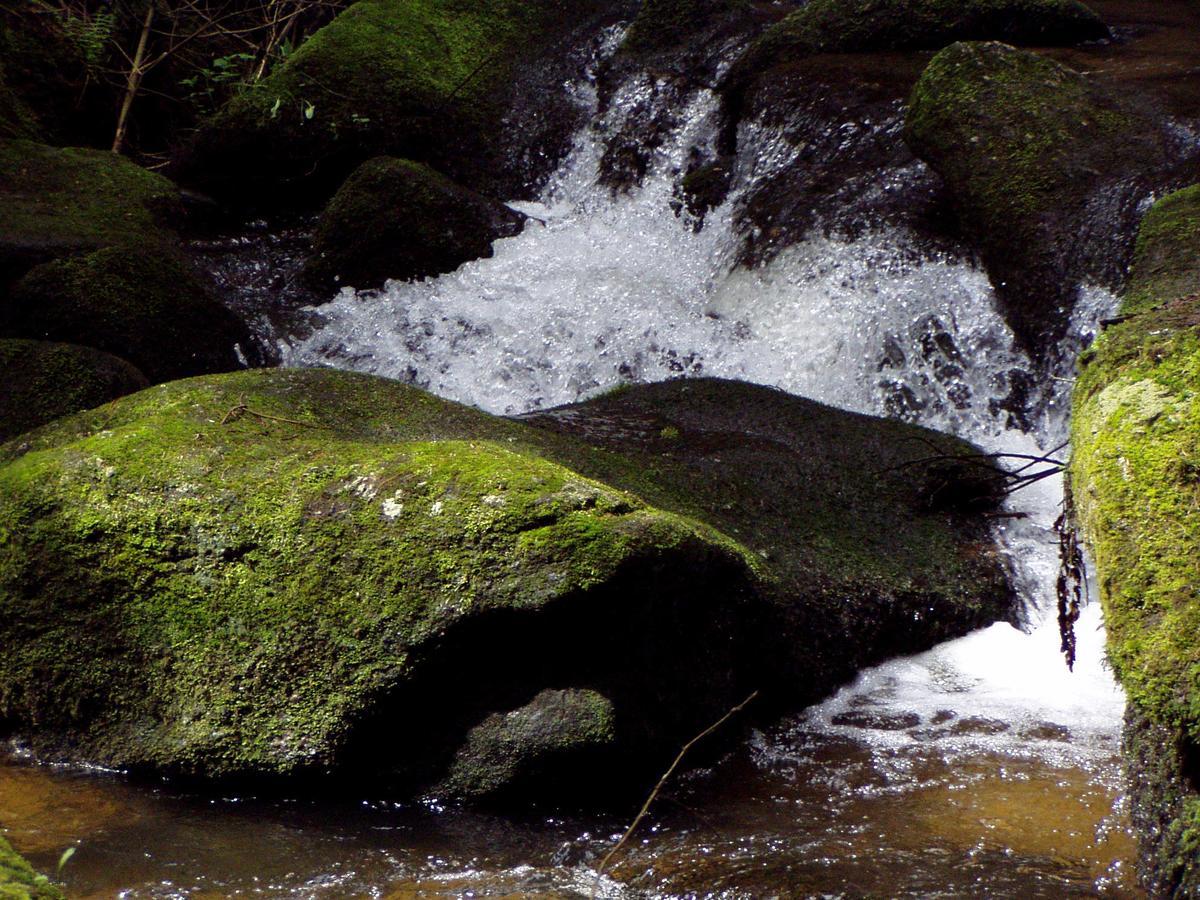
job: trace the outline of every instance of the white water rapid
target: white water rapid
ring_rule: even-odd
[[[656,93],[646,79],[628,82],[583,133],[538,202],[518,206],[533,217],[520,235],[496,242],[493,255],[440,277],[363,292],[347,288],[317,311],[320,323],[310,335],[282,349],[287,365],[344,367],[398,378],[496,413],[513,414],[575,401],[620,383],[702,374],[760,382],[853,411],[898,416],[965,437],[994,452],[1043,453],[1065,440],[1065,380],[1026,431],[1016,429],[1002,406],[1017,374],[1032,370],[998,312],[988,278],[969,258],[932,252],[903,229],[871,231],[853,241],[815,234],[758,269],[735,268],[738,197],[792,161],[797,150],[777,133],[754,124],[742,125],[730,199],[707,216],[701,228],[679,209],[676,190],[690,159],[712,157],[717,100],[704,90],[694,95],[640,186],[617,196],[598,182],[605,137],[619,131],[633,109]],[[1078,662],[1070,673],[1059,652],[1052,590],[1058,566],[1054,523],[1063,493],[1055,477],[1020,492],[1010,502],[1010,512],[1025,514],[998,526],[1026,606],[1027,631],[1001,623],[921,654],[872,668],[828,701],[756,741],[755,756],[766,770],[789,765],[812,750],[811,738],[850,739],[866,748],[876,773],[888,785],[913,790],[930,782],[920,771],[928,759],[1037,758],[1050,765],[1102,770],[1114,779],[1123,698],[1103,663],[1103,633],[1097,605],[1087,606],[1078,625]],[[1088,289],[1079,309],[1072,347],[1114,302],[1110,294]],[[880,172],[880,190],[906,172]],[[584,85],[580,102],[597,103],[592,86]]]

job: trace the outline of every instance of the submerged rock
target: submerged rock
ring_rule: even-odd
[[[567,57],[563,44],[576,30],[591,30],[615,5],[605,0],[585,0],[564,5],[550,0],[516,3],[505,0],[463,0],[450,4],[412,0],[359,0],[314,35],[255,87],[238,95],[201,127],[179,168],[185,180],[240,201],[254,195],[286,200],[307,192],[325,193],[356,165],[380,153],[418,159],[477,190],[494,188],[504,149],[515,143],[533,154],[538,144],[555,143],[554,109],[527,110],[521,121],[507,121],[506,114],[530,98],[514,96],[524,72],[542,67],[555,68],[554,56]],[[562,91],[546,91],[545,104],[554,108]]]
[[[1085,357],[1073,398],[1071,479],[1078,518],[1093,553],[1108,637],[1108,658],[1128,697],[1126,752],[1131,771],[1133,817],[1140,836],[1142,878],[1154,896],[1193,896],[1200,893],[1200,787],[1196,779],[1200,756],[1200,515],[1200,409],[1195,392],[1200,381],[1200,185],[1164,197],[1147,214],[1142,225],[1120,320],[1108,328]]]
[[[0,368],[4,373],[4,383],[0,390],[0,442],[60,417],[96,406],[149,386],[143,374],[126,361],[93,349],[69,344],[22,340],[0,339]]]
[[[312,255],[305,266],[305,277],[315,287],[329,290],[338,286],[377,287],[389,278],[405,280],[450,272],[469,260],[491,256],[494,240],[520,233],[525,217],[493,200],[454,183],[423,164],[381,156],[362,164],[339,189],[322,214],[314,238]]]
[[[30,866],[28,862],[16,853],[4,838],[0,835],[0,896],[6,900],[63,900],[64,894],[51,883],[47,877],[39,874]]]
[[[1080,278],[1089,275],[1104,283],[1119,278],[1139,200],[1149,190],[1151,177],[1170,160],[1168,141],[1151,110],[1123,98],[1113,88],[1038,55],[997,43],[958,43],[935,55],[916,85],[909,102],[905,136],[912,149],[942,177],[962,224],[980,249],[1007,318],[1020,340],[1033,349],[1045,349],[1065,333]],[[1103,202],[1103,216],[1090,209],[1094,197]],[[1126,219],[1130,228],[1112,227]]]
[[[758,687],[770,702],[813,700],[870,660],[913,649],[1010,613],[1009,594],[984,525],[967,513],[982,485],[916,464],[936,447],[957,453],[966,445],[921,429],[841,412],[764,388],[714,380],[643,386],[523,422],[496,418],[381,379],[327,370],[273,370],[196,379],[160,386],[54,424],[0,449],[0,531],[10,536],[0,566],[0,722],[41,756],[213,778],[335,775],[389,780],[399,791],[482,797],[621,797],[644,790],[684,742]],[[964,485],[957,502],[947,502],[950,481]]]
[[[178,190],[170,181],[110,152],[79,148],[56,148],[24,140],[0,140],[0,276],[0,289],[34,265],[57,258],[119,244],[158,249],[174,237],[162,228],[165,224],[178,222],[182,215]]]
[[[167,246],[117,245],[82,256],[60,259],[35,267],[15,285],[7,302],[0,301],[0,335],[84,344],[128,359],[154,383],[197,374],[235,370],[259,359],[257,347],[244,323],[211,295],[198,275]]]

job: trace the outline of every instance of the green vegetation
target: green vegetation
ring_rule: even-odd
[[[0,900],[63,900],[63,894],[44,876],[39,874],[20,856],[16,853],[4,838],[0,835]]]
[[[382,156],[361,165],[342,186],[324,210],[314,237],[313,253],[306,265],[305,276],[315,285],[327,289],[335,285],[378,286],[387,278],[406,279],[425,277],[451,271],[470,260],[491,255],[493,240],[519,232],[524,218],[498,202],[461,187],[423,164]]]
[[[129,360],[153,382],[240,368],[234,345],[240,345],[245,354],[254,355],[253,339],[239,318],[210,295],[196,273],[167,246],[115,245],[86,255],[55,260],[35,267],[14,286],[10,300],[0,306],[0,332],[10,336],[85,344]]]
[[[700,32],[709,21],[748,10],[750,6],[749,0],[644,0],[626,35],[621,48],[622,52],[637,55],[643,55],[677,46],[690,36]]]
[[[125,361],[93,349],[67,344],[22,340],[0,339],[0,369],[4,372],[5,390],[0,393],[0,441],[6,440],[57,418],[104,403],[147,386],[147,381],[139,371]]]
[[[330,183],[367,158],[383,153],[425,161],[475,188],[481,184],[480,165],[494,152],[515,61],[531,54],[552,35],[600,8],[598,0],[571,4],[570,15],[548,0],[360,0],[315,34],[261,82],[234,98],[203,126],[182,168],[186,177],[220,191],[286,188],[290,194],[305,183]]]
[[[1145,218],[1123,308],[1128,319],[1108,329],[1086,356],[1074,397],[1072,478],[1080,522],[1091,544],[1104,605],[1110,660],[1136,714],[1182,744],[1172,773],[1158,765],[1157,779],[1172,778],[1175,788],[1155,787],[1162,809],[1141,814],[1166,820],[1142,832],[1151,845],[1152,868],[1168,894],[1188,895],[1199,890],[1200,796],[1184,767],[1193,767],[1200,740],[1200,497],[1200,269],[1200,188],[1193,187],[1161,199]]]

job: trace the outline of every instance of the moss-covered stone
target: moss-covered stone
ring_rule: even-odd
[[[617,743],[615,712],[612,702],[594,690],[545,690],[520,709],[491,715],[470,732],[451,765],[448,776],[439,790],[459,797],[488,798],[519,793],[530,780],[535,782],[538,790],[559,793],[561,786],[590,782],[595,765],[603,762],[603,754]]]
[[[1048,59],[998,43],[958,43],[936,54],[917,83],[910,98],[905,134],[908,144],[943,178],[965,227],[980,248],[1010,323],[1026,343],[1037,348],[1060,336],[1066,327],[1077,284],[1089,264],[1082,238],[1087,233],[1084,211],[1091,196],[1103,189],[1122,196],[1115,184],[1161,165],[1168,155],[1160,127],[1145,110],[1135,107],[1097,82]],[[1120,256],[1120,247],[1105,248],[1107,257]]]
[[[67,344],[20,340],[0,339],[0,369],[5,373],[0,388],[0,442],[60,417],[96,406],[146,387],[149,383],[136,368],[119,358],[88,348]]]
[[[497,201],[461,187],[423,164],[380,156],[361,165],[328,203],[316,229],[312,254],[305,267],[306,278],[316,287],[328,289],[340,284],[362,288],[381,285],[388,278],[407,280],[452,271],[466,261],[491,255],[493,240],[519,233],[525,218]]]
[[[865,660],[918,647],[1007,613],[1009,595],[983,525],[950,506],[961,476],[911,465],[934,445],[961,450],[960,443],[922,430],[844,413],[764,388],[714,381],[640,387],[528,423],[494,418],[392,382],[343,372],[271,370],[174,382],[74,416],[0,447],[0,642],[0,722],[41,754],[214,777],[341,773],[347,777],[391,776],[402,790],[470,781],[489,795],[510,775],[465,780],[471,758],[520,731],[531,738],[511,777],[558,771],[561,755],[598,761],[585,788],[616,782],[635,792],[647,787],[682,743],[755,687],[792,701],[826,692]],[[608,715],[591,701],[568,748],[536,739],[536,711],[558,696],[611,703],[615,737],[608,741]]]
[[[63,893],[44,876],[37,873],[27,861],[17,854],[6,840],[0,835],[0,900],[63,900]]]
[[[1142,829],[1143,875],[1158,896],[1191,896],[1200,891],[1200,669],[1200,433],[1200,245],[1200,191],[1194,188],[1163,198],[1145,218],[1123,311],[1129,317],[1107,329],[1087,355],[1074,393],[1071,474],[1079,520],[1092,549],[1105,612],[1109,659],[1128,696],[1131,719],[1138,724],[1129,746],[1136,783],[1144,780],[1146,789],[1135,792],[1135,820],[1154,825]],[[1146,734],[1168,741],[1158,755],[1146,751]]]
[[[181,216],[178,191],[170,181],[106,151],[75,148],[55,148],[25,140],[0,140],[0,269],[0,287],[38,263],[66,255],[94,250],[119,243],[150,247],[161,247],[170,237],[160,226],[177,222]]]
[[[812,0],[764,33],[749,52],[758,59],[758,65],[778,63],[799,55],[890,50],[939,49],[957,41],[999,40],[1014,44],[1045,46],[1066,45],[1109,37],[1108,29],[1096,13],[1076,0],[875,0]]]
[[[257,361],[256,345],[242,320],[212,297],[197,274],[167,246],[122,245],[105,248],[86,255],[55,260],[33,268],[14,286],[10,298],[0,305],[0,332],[8,336],[84,344],[130,360],[154,383],[197,374],[234,370],[244,365],[238,355]]]
[[[202,127],[180,168],[185,178],[218,193],[292,195],[306,187],[334,184],[357,164],[380,153],[418,159],[477,189],[484,185],[494,164],[515,72],[519,65],[537,64],[539,51],[610,6],[603,0],[585,0],[567,5],[541,0],[360,0],[315,34],[266,79],[234,99]]]
[[[620,50],[624,53],[643,56],[675,47],[694,35],[702,32],[715,20],[724,19],[749,11],[749,0],[644,0],[626,34]]]

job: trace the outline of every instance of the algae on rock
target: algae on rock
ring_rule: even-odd
[[[1080,279],[1089,276],[1103,283],[1118,280],[1127,251],[1123,229],[1111,227],[1112,220],[1128,220],[1132,232],[1138,202],[1150,188],[1148,181],[1171,157],[1169,142],[1152,111],[1138,107],[1098,81],[1038,55],[993,42],[956,44],[936,54],[916,84],[909,102],[905,137],[912,149],[942,177],[962,223],[981,250],[1007,319],[1020,340],[1033,349],[1045,350],[1065,332]],[[1106,205],[1102,234],[1093,234],[1087,215],[1089,202],[1099,195]]]
[[[38,874],[26,860],[16,853],[4,837],[0,835],[0,900],[63,900],[64,895],[46,876]]]
[[[1153,894],[1190,897],[1200,891],[1200,785],[1196,782],[1200,748],[1200,189],[1199,185],[1163,198],[1145,215],[1122,310],[1126,317],[1109,328],[1085,355],[1074,394],[1070,474],[1080,523],[1093,552],[1105,615],[1109,659],[1129,698],[1127,749],[1134,777],[1133,806],[1142,847],[1142,874]]]

